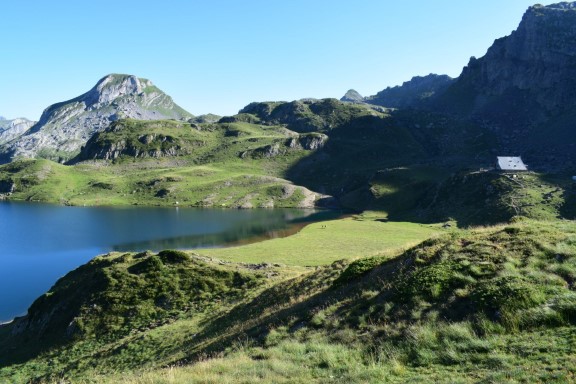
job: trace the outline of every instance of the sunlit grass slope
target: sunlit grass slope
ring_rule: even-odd
[[[410,223],[382,222],[374,220],[362,220],[356,216],[350,218],[310,224],[294,235],[286,238],[279,238],[238,247],[197,250],[200,254],[231,261],[240,262],[260,263],[265,262],[301,266],[314,266],[326,264],[342,259],[354,259],[382,253],[394,254],[425,239],[442,230],[439,226],[424,225]]]
[[[112,255],[101,258],[63,278],[47,295],[33,306],[31,323],[19,322],[0,328],[0,379],[9,382],[25,382],[35,377],[38,382],[212,383],[285,382],[317,383],[420,382],[432,379],[441,383],[503,382],[572,383],[576,372],[576,228],[573,222],[519,220],[515,223],[472,230],[451,230],[397,254],[383,254],[306,269],[257,264],[237,264],[178,253]],[[45,345],[41,355],[23,356],[39,344],[44,332],[59,342]],[[74,320],[63,319],[51,309],[58,307]],[[62,328],[54,327],[50,319],[61,319]],[[132,297],[146,296],[135,300],[135,307],[129,304]],[[161,314],[157,321],[146,320],[155,314]]]

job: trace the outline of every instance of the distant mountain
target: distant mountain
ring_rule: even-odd
[[[430,74],[426,76],[415,76],[409,81],[404,82],[401,86],[388,87],[382,91],[373,96],[363,97],[356,91],[351,89],[339,100],[347,102],[362,102],[392,108],[418,107],[423,105],[435,96],[445,91],[455,80],[446,75]]]
[[[71,100],[55,104],[47,108],[43,113],[39,122],[19,138],[4,147],[3,152],[11,158],[22,157],[28,158],[43,157],[62,161],[73,157],[94,133],[103,131],[114,121],[125,118],[144,120],[177,119],[189,119],[194,117],[173,102],[172,98],[153,85],[151,81],[130,75],[112,74],[103,78],[88,92]]]
[[[375,96],[366,97],[364,101],[368,103],[393,108],[417,107],[428,101],[435,96],[443,92],[453,83],[454,79],[446,75],[430,74],[426,76],[415,76],[410,81],[404,82],[401,86],[389,87],[379,92]]]
[[[19,118],[11,120],[8,120],[2,117],[0,119],[0,145],[8,142],[20,136],[29,130],[37,122],[23,118]]]

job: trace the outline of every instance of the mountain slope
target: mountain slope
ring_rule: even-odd
[[[403,108],[420,107],[424,105],[436,96],[443,93],[455,80],[446,75],[429,74],[425,76],[416,76],[399,86],[389,87],[379,92],[375,95],[363,98],[363,101],[370,104],[378,105],[390,108]]]
[[[576,160],[576,131],[572,122],[576,103],[576,2],[554,4],[547,6],[536,5],[529,8],[524,15],[517,29],[508,36],[496,40],[483,57],[471,59],[458,78],[435,102],[435,107],[448,112],[484,120],[489,128],[498,133],[501,141],[501,148],[509,153],[522,153],[530,156],[544,166],[551,160],[566,166],[567,162]]]
[[[133,118],[143,120],[178,119],[189,119],[191,115],[173,102],[171,98],[156,87],[148,80],[129,75],[112,74],[101,79],[96,86],[86,93],[73,99],[50,106],[43,113],[38,123],[33,126],[28,132],[15,141],[8,144],[3,151],[13,159],[22,157],[26,158],[41,157],[50,158],[56,160],[66,160],[77,154],[80,149],[93,134],[104,130],[114,121],[123,118]]]
[[[228,263],[188,253],[169,251],[154,253],[102,255],[64,277],[32,305],[28,316],[0,328],[0,378],[10,382],[43,380],[83,382],[104,374],[95,382],[253,382],[256,375],[264,382],[421,382],[432,376],[439,382],[570,382],[576,372],[574,338],[576,334],[576,297],[573,286],[576,267],[575,229],[572,224],[523,221],[519,223],[470,231],[451,231],[402,252],[335,263],[297,272],[272,264],[253,265]],[[158,368],[169,367],[172,374],[179,372],[177,381],[159,377],[170,374]],[[375,223],[382,234],[390,223]],[[154,379],[142,380],[142,370],[146,370]]]
[[[77,164],[72,167],[58,167],[44,163],[29,164],[21,163],[0,167],[0,179],[15,199],[61,202],[68,204],[172,204],[176,201],[192,205],[259,206],[284,206],[324,204],[325,200],[307,200],[306,196],[332,195],[340,199],[353,192],[354,198],[345,199],[348,208],[359,209],[372,205],[371,199],[364,196],[371,189],[370,180],[381,170],[418,164],[443,169],[438,175],[467,166],[485,166],[490,164],[493,139],[476,125],[427,112],[387,112],[382,107],[341,102],[334,99],[252,103],[235,116],[222,118],[219,123],[196,123],[172,121],[117,120],[103,131],[94,134],[71,163]],[[186,167],[194,169],[207,166],[216,168],[220,172],[209,172],[210,177],[195,178],[191,175],[205,171],[186,172]],[[83,176],[89,167],[99,171],[88,178]],[[250,177],[253,182],[239,182],[242,174]],[[284,192],[274,190],[278,184],[285,185]],[[69,189],[63,188],[73,180],[76,186]],[[238,196],[240,186],[246,200]],[[143,177],[150,185],[141,184]],[[102,161],[111,166],[102,167]],[[44,172],[45,167],[53,172]]]

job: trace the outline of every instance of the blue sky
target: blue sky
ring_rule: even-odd
[[[162,1],[104,0],[90,2],[61,0],[20,0],[0,2],[0,44],[2,51],[0,62],[0,115],[9,118],[22,117],[37,120],[44,109],[51,104],[69,99],[87,91],[107,73],[127,73],[147,78],[171,96],[181,106],[195,115],[207,113],[231,115],[252,101],[291,100],[307,97],[340,97],[352,87],[364,95],[371,95],[389,86],[398,85],[416,75],[436,73],[457,77],[471,56],[482,57],[495,39],[510,34],[517,26],[525,10],[537,1],[517,0],[369,0],[285,0],[166,0]],[[556,1],[539,3],[547,5]]]

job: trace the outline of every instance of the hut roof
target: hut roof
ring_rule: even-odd
[[[527,171],[528,169],[526,165],[522,161],[521,157],[502,157],[498,156],[497,159],[497,163],[498,169],[506,171]]]

